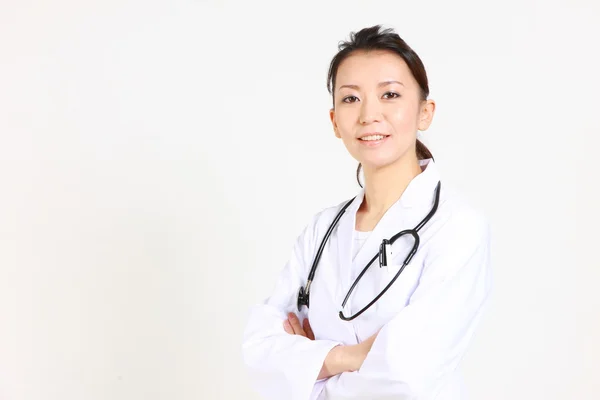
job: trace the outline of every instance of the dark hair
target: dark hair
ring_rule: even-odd
[[[426,73],[424,65],[419,57],[409,45],[391,28],[384,29],[379,25],[375,25],[350,34],[350,39],[339,43],[338,48],[338,52],[333,58],[330,64],[327,81],[327,89],[334,99],[334,94],[337,72],[340,65],[349,55],[356,51],[387,50],[399,55],[406,63],[415,79],[420,86],[421,100],[427,100],[429,93],[428,79]],[[432,154],[429,150],[418,138],[415,146],[418,160],[433,158]],[[356,174],[359,185],[361,185],[359,177],[362,166],[359,162]]]

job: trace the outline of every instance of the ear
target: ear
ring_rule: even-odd
[[[433,119],[436,105],[434,100],[428,100],[423,102],[420,108],[418,126],[418,131],[424,131],[428,129]]]
[[[329,113],[335,135],[337,138],[341,138],[335,117],[335,110],[332,108]]]

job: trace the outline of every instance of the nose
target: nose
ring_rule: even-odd
[[[381,111],[379,102],[375,99],[367,100],[366,98],[362,103],[360,111],[359,121],[361,125],[367,125],[372,123],[381,121]]]

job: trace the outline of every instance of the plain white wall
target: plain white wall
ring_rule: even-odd
[[[463,365],[473,399],[599,399],[600,320],[598,229],[600,223],[598,177],[598,49],[600,6],[594,1],[427,2],[371,1],[306,2],[184,1],[1,1],[0,15],[0,400],[253,399],[241,361],[241,337],[248,307],[268,295],[298,233],[316,211],[351,197],[358,188],[354,180],[355,163],[332,133],[328,119],[330,100],[325,88],[326,69],[339,41],[364,26],[380,23],[396,29],[423,59],[429,73],[432,97],[438,106],[433,125],[424,135],[446,178],[486,209],[494,227],[495,291],[489,310]]]

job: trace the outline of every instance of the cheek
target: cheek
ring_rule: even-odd
[[[417,110],[409,108],[397,108],[387,115],[389,115],[388,120],[393,127],[397,133],[404,134],[408,134],[413,133],[412,131],[416,129],[418,123],[418,119]]]
[[[338,112],[336,120],[337,125],[339,132],[343,138],[349,136],[354,136],[356,127],[356,119],[352,111],[348,110],[344,110],[344,112]]]

